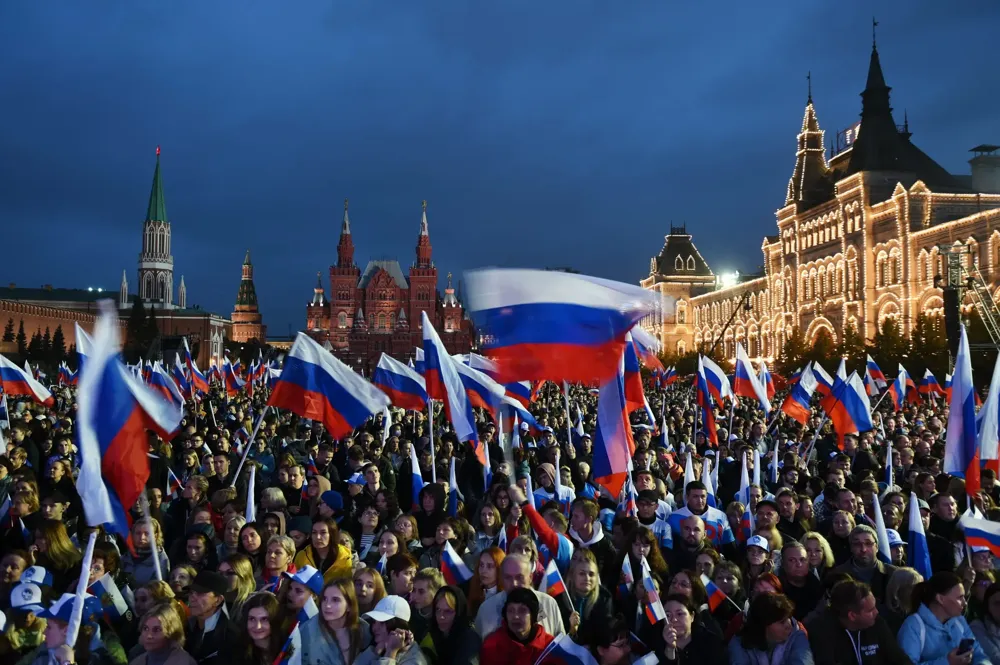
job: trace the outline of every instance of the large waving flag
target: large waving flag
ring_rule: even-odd
[[[696,375],[696,402],[700,412],[702,431],[708,443],[718,446],[718,438],[712,401],[710,396],[711,386],[709,382],[705,364],[706,358],[699,355],[698,368]],[[729,379],[725,379],[727,387]]]
[[[724,399],[728,398],[732,399],[734,396],[729,378],[721,368],[713,361],[709,358],[704,356],[699,356],[701,365],[704,369],[703,373],[706,380],[709,392],[717,404],[722,405]]]
[[[632,338],[631,334],[627,334],[624,352],[623,375],[627,413],[644,408],[646,401],[643,389],[639,361],[634,345],[631,344]],[[651,424],[655,424],[655,420]]]
[[[77,416],[77,443],[80,449],[81,467],[77,485],[89,526],[108,525],[109,530],[127,536],[130,527],[127,514],[144,489],[149,476],[148,447],[146,441],[146,430],[150,429],[169,439],[179,428],[183,413],[179,405],[162,397],[125,369],[119,355],[120,344],[117,315],[110,300],[99,303],[101,314],[96,324],[92,352],[81,374]]]
[[[798,380],[793,384],[789,393],[782,404],[781,409],[785,414],[804,425],[812,415],[811,398],[816,391],[818,382],[811,369],[811,364],[807,363],[805,367],[801,372]]]
[[[646,366],[656,372],[663,372],[664,368],[657,355],[661,350],[661,344],[656,338],[639,325],[632,327],[631,333],[632,341],[638,356]]]
[[[838,376],[835,380],[833,389],[829,395],[822,400],[821,404],[834,426],[836,432],[841,435],[872,430],[874,426],[871,417],[871,405],[862,381],[855,371],[844,381]]]
[[[944,391],[930,369],[925,369],[924,375],[921,379],[918,389],[919,393],[929,398],[933,395],[942,396],[946,395]]]
[[[872,359],[871,355],[867,355],[866,366],[867,372],[874,382],[878,389],[884,389],[887,385],[886,377],[876,362]]]
[[[737,350],[733,384],[732,388],[735,395],[757,400],[761,408],[767,415],[771,409],[766,389],[758,380],[754,372],[748,355],[740,342],[737,342]]]
[[[516,400],[510,397],[505,395],[501,401],[501,415],[504,419],[504,430],[512,432],[510,434],[520,436],[517,430],[519,423],[527,423],[531,432],[534,436],[538,436],[543,430],[543,426],[539,424],[532,414]],[[513,419],[514,422],[508,427],[508,423]]]
[[[758,381],[765,391],[768,400],[772,400],[777,390],[774,379],[765,362],[761,362],[760,369],[758,375]]]
[[[51,407],[55,404],[55,400],[49,391],[28,372],[19,367],[4,356],[0,355],[0,387],[5,395],[17,396],[22,395],[29,396],[40,404]]]
[[[171,375],[178,389],[185,400],[193,399],[193,390],[187,377],[187,372],[181,362],[179,354],[175,354],[175,364],[171,371]]]
[[[223,382],[227,396],[232,397],[236,396],[246,385],[246,381],[241,378],[235,365],[231,364],[227,357],[223,363],[222,370]]]
[[[592,470],[595,482],[606,488],[613,497],[619,496],[626,477],[635,447],[627,411],[624,382],[624,358],[620,356],[618,373],[601,385],[597,405],[597,425],[594,433]]]
[[[502,399],[506,393],[505,388],[490,377],[487,373],[469,366],[456,362],[455,366],[467,395],[469,403],[474,407],[484,408],[487,412],[495,415]]]
[[[427,401],[427,393],[424,377],[406,365],[383,352],[372,376],[372,382],[384,392],[391,400],[393,405],[400,408],[418,411],[422,411]]]
[[[965,479],[967,494],[971,497],[976,495],[980,489],[980,457],[977,444],[976,409],[970,353],[967,335],[964,324],[960,324],[960,338],[952,382],[952,395],[947,426],[943,472]]]
[[[525,408],[529,408],[533,395],[532,385],[530,381],[522,381],[504,384],[506,395],[519,402]]]
[[[998,449],[998,442],[1000,442],[1000,354],[996,360],[987,398],[977,416],[977,425],[978,435],[977,442],[982,460],[987,461],[997,460],[1000,455]]]
[[[93,346],[93,341],[89,334],[81,327],[79,323],[75,323],[75,344],[77,355],[77,371],[79,372],[83,365],[87,356],[91,355]]]
[[[907,393],[909,381],[907,372],[903,366],[899,363],[898,368],[897,376],[889,386],[889,396],[892,401],[894,412],[898,412],[902,407],[905,401]]]
[[[911,492],[909,503],[909,525],[907,553],[906,561],[908,565],[912,567],[927,580],[932,575],[932,571],[927,540],[923,525],[918,499],[915,493]]]
[[[191,386],[192,391],[206,393],[209,391],[209,384],[204,374],[199,370],[195,361],[190,351],[186,337],[183,338],[184,361],[188,371],[188,380]]]
[[[446,541],[445,545],[441,552],[440,559],[440,568],[447,584],[454,586],[461,585],[469,581],[472,577],[472,573],[451,545],[451,543]]]
[[[160,393],[167,399],[172,401],[182,407],[185,400],[172,377],[163,368],[158,360],[153,365],[148,384],[152,389]]]
[[[1000,556],[1000,523],[973,516],[966,512],[961,518],[959,522],[964,531],[966,544],[971,547],[988,547],[995,556]]]
[[[268,401],[267,405],[292,411],[301,417],[321,421],[334,440],[346,437],[372,414],[390,405],[390,399],[377,388],[360,376],[305,334],[299,333],[291,349],[285,358],[284,367]]]
[[[817,386],[816,390],[822,395],[826,396],[831,393],[834,385],[834,380],[818,362],[812,362],[811,365],[812,370],[817,381]]]
[[[478,326],[487,335],[489,352],[499,366],[498,380],[502,382],[545,379],[585,383],[607,380],[615,375],[622,354],[626,334],[640,319],[654,311],[659,295],[637,286],[586,276],[555,271],[512,269],[487,269],[466,273],[470,311]]]
[[[410,452],[411,472],[411,491],[412,497],[411,506],[411,510],[415,512],[420,509],[420,493],[425,485],[419,465],[415,446],[411,445],[409,447]]]
[[[422,324],[425,365],[424,375],[428,397],[444,403],[446,416],[450,421],[460,442],[472,440],[476,443],[476,454],[481,464],[485,464],[485,454],[479,442],[472,408],[458,368],[459,364],[448,353],[426,312],[422,312]]]

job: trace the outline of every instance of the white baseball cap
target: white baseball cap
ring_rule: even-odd
[[[36,584],[28,582],[22,582],[12,588],[10,596],[11,609],[34,612],[36,615],[44,609],[42,605],[42,592],[40,587]]]
[[[898,531],[894,529],[888,529],[886,530],[890,547],[909,544],[905,541],[903,541]]]
[[[389,595],[380,600],[372,611],[367,612],[364,616],[378,622],[387,622],[394,618],[409,622],[411,615],[411,610],[407,601],[401,597],[394,595]]]
[[[768,540],[762,536],[758,535],[754,535],[748,539],[746,545],[747,547],[754,546],[758,547],[762,549],[766,552],[770,552],[770,546]]]

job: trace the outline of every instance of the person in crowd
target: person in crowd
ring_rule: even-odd
[[[886,564],[877,559],[878,545],[878,538],[874,529],[867,525],[863,524],[853,528],[849,536],[849,540],[851,555],[849,561],[837,567],[833,571],[849,573],[854,579],[869,584],[872,592],[879,603],[884,601],[889,580],[897,568],[890,564]]]
[[[420,643],[436,665],[478,665],[482,640],[473,627],[467,601],[459,587],[451,586],[441,586],[435,593],[431,602],[432,616],[427,635]]]
[[[912,592],[910,614],[903,623],[897,637],[901,648],[913,663],[923,663],[946,659],[950,665],[982,665],[990,662],[963,615],[967,605],[965,590],[962,581],[956,574],[946,571],[936,572],[930,579],[916,585]],[[971,641],[971,648],[963,648],[963,640]]]
[[[874,596],[866,583],[848,579],[836,584],[831,590],[829,607],[806,625],[815,665],[855,665],[860,662],[866,665],[905,665],[911,661],[901,649],[890,626],[879,614]]]
[[[428,661],[409,628],[410,608],[406,600],[398,596],[388,595],[379,601],[373,609],[364,615],[371,623],[373,642],[357,659],[358,665],[368,665],[376,663],[394,662],[398,665],[428,665]]]
[[[565,632],[560,609],[555,599],[548,595],[537,592],[531,587],[531,570],[530,561],[522,555],[512,554],[504,559],[501,569],[501,584],[503,590],[489,598],[481,605],[474,621],[477,633],[484,639],[500,628],[504,619],[503,612],[509,593],[516,589],[525,589],[537,597],[537,609],[533,615],[535,621],[541,624],[547,634],[554,637]]]
[[[779,665],[811,665],[814,661],[807,634],[799,622],[794,619],[794,607],[791,601],[783,594],[765,593],[751,599],[745,622],[739,634],[730,641],[728,653],[731,665],[752,665],[763,662]]]
[[[328,582],[336,578],[350,575],[353,567],[351,551],[339,543],[340,528],[332,518],[322,518],[314,521],[311,526],[309,542],[294,555],[294,565],[298,568],[306,566],[311,566],[323,572],[324,580]]]
[[[541,609],[538,596],[531,588],[519,587],[503,594],[502,619],[498,628],[492,632],[483,640],[479,659],[480,665],[533,665],[544,650],[553,639],[553,635],[547,632],[540,620]],[[515,558],[511,557],[507,560],[513,562]]]
[[[971,622],[970,628],[990,663],[1000,662],[1000,583],[994,582],[985,592],[983,600],[984,612],[982,617]]]
[[[204,570],[198,573],[191,584],[188,598],[189,618],[186,631],[188,653],[197,661],[198,665],[220,665],[227,660],[227,644],[230,637],[230,621],[225,608],[225,597],[230,587],[225,577],[214,571]]]
[[[353,665],[358,662],[359,656],[371,646],[372,636],[370,626],[360,614],[353,581],[348,578],[338,578],[325,584],[320,594],[319,611],[316,617],[300,625],[301,660],[303,665]]]
[[[139,645],[144,652],[130,661],[128,665],[151,665],[156,662],[165,665],[197,665],[193,657],[184,649],[185,643],[184,621],[176,606],[169,602],[161,602],[154,605],[144,612],[139,620]]]
[[[724,665],[729,662],[724,645],[717,636],[705,628],[696,620],[697,612],[694,602],[690,597],[677,594],[668,594],[663,600],[663,608],[666,616],[661,635],[662,647],[653,650],[664,655],[660,662],[666,665],[679,665],[683,663],[698,663],[706,665]]]

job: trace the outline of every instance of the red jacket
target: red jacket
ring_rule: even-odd
[[[491,634],[483,641],[480,653],[480,665],[533,665],[547,645],[555,638],[548,634],[540,624],[536,626],[534,635],[527,643],[521,643],[513,639],[508,631],[504,620],[499,628]]]

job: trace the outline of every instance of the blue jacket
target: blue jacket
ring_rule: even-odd
[[[739,636],[733,638],[729,645],[730,665],[813,665],[814,661],[808,637],[804,630],[798,625],[787,641],[778,647],[784,647],[780,660],[772,662],[771,657],[772,655],[756,649],[745,649]]]
[[[921,605],[916,613],[912,614],[905,619],[898,634],[898,641],[904,652],[908,655],[915,665],[948,665],[948,653],[957,647],[962,639],[976,639],[964,617],[955,617],[942,624],[926,605]],[[989,665],[990,661],[977,641],[974,647],[973,665]]]

